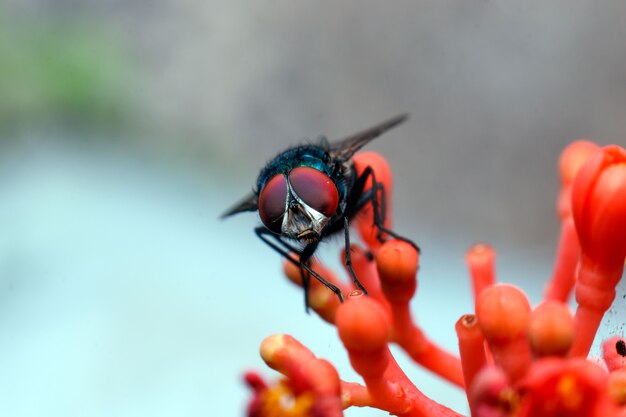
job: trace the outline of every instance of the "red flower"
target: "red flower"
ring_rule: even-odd
[[[468,396],[473,417],[509,417],[515,415],[519,401],[518,393],[512,387],[505,372],[501,368],[494,366],[485,366],[476,376],[468,392]]]
[[[618,146],[612,145],[606,147],[590,158],[580,170],[573,185],[572,198],[572,207],[574,220],[582,251],[582,255],[578,271],[578,280],[576,284],[576,299],[579,304],[576,314],[576,338],[570,354],[577,356],[587,355],[603,316],[615,299],[615,288],[621,277],[624,267],[624,259],[626,255],[626,151]]]
[[[596,262],[605,265],[623,264],[626,253],[626,150],[615,145],[605,147],[588,160],[586,164],[580,169],[573,186],[572,199],[572,209],[581,246],[584,253]]]
[[[608,392],[610,397],[616,405],[621,406],[622,416],[625,411],[626,401],[626,368],[621,368],[609,374],[609,383]]]
[[[247,417],[314,417],[313,411],[315,403],[315,397],[311,392],[301,389],[298,390],[297,383],[302,381],[285,379],[279,381],[271,385],[266,384],[258,374],[249,372],[245,376],[245,381],[253,389],[253,396],[248,404]],[[342,414],[334,414],[339,416]]]
[[[535,362],[521,386],[522,400],[518,417],[551,417],[555,416],[570,417],[609,417],[616,414],[607,392],[608,380],[608,374],[596,364],[581,358],[568,359],[552,358],[545,358]]]
[[[248,417],[341,417],[343,408],[339,376],[333,365],[323,359],[316,358],[310,350],[289,335],[274,335],[265,339],[261,346],[261,355],[267,364],[284,375],[286,377],[273,384],[266,384],[256,373],[248,373],[245,377],[246,382],[253,390],[254,394],[248,406]]]

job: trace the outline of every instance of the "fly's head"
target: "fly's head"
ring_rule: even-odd
[[[273,232],[304,243],[309,243],[319,240],[322,236],[323,230],[337,212],[340,206],[340,194],[336,185],[324,172],[308,166],[299,166],[286,173],[278,173],[268,180],[259,193],[258,208],[261,219],[264,225]]]

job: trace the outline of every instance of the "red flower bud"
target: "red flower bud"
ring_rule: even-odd
[[[601,152],[594,154],[580,170],[573,185],[572,196],[572,209],[578,235],[583,252],[594,261],[604,265],[613,265],[618,264],[622,266],[626,255],[626,150],[616,145],[611,145],[602,148]]]
[[[304,345],[290,335],[282,334],[275,334],[265,338],[261,344],[260,349],[261,358],[272,368],[282,373],[284,373],[291,368],[315,358],[315,355]]]
[[[393,304],[397,303],[399,304],[408,303],[415,293],[417,285],[416,275],[418,267],[419,256],[417,252],[411,245],[406,242],[394,239],[383,244],[376,257],[376,264],[380,279],[383,292],[389,302]]]
[[[531,360],[531,354],[527,336],[530,314],[530,306],[527,298],[523,291],[514,286],[505,284],[497,284],[483,290],[476,303],[476,314],[480,327],[491,350],[496,364],[500,366],[507,374],[513,383],[525,374]]]
[[[613,372],[619,369],[626,369],[626,342],[624,338],[617,336],[615,336],[606,340],[602,344],[602,348],[603,358],[609,371]]]
[[[597,144],[586,140],[580,140],[573,142],[564,149],[559,159],[559,171],[561,183],[561,187],[557,204],[557,211],[562,219],[571,216],[571,187],[580,169],[590,157],[601,149]]]
[[[571,351],[573,356],[583,356],[587,354],[603,316],[613,302],[615,295],[615,288],[621,277],[624,267],[624,259],[626,255],[626,151],[618,146],[612,145],[603,148],[588,160],[579,172],[573,185],[572,204],[574,219],[582,251],[582,255],[578,271],[578,280],[576,284],[576,299],[579,305],[576,314],[576,339]]]
[[[529,338],[533,352],[538,356],[545,356],[552,355],[563,356],[568,352],[574,339],[575,329],[573,317],[567,305],[561,302],[555,301],[546,301],[534,309],[530,316]]]
[[[360,295],[355,295],[350,297],[339,307],[336,318],[336,323],[339,333],[340,338],[349,350],[366,351],[373,351],[385,347],[389,339],[390,327],[389,319],[383,309],[374,301],[367,297]]]

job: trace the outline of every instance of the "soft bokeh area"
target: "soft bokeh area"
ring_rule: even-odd
[[[472,242],[487,241],[498,250],[498,277],[523,287],[536,303],[551,269],[559,227],[555,212],[558,155],[566,144],[579,137],[626,146],[626,3],[621,1],[372,1],[137,1],[11,0],[0,3],[0,416],[241,416],[248,396],[239,376],[247,368],[264,369],[257,350],[262,338],[273,333],[290,333],[338,366],[344,379],[357,380],[334,329],[304,310],[301,292],[282,278],[280,258],[252,234],[258,219],[253,213],[219,221],[219,215],[250,190],[263,163],[285,147],[322,134],[337,139],[405,111],[411,120],[370,144],[390,161],[395,173],[394,229],[418,242],[423,251],[415,309],[419,321],[431,337],[455,352],[454,321],[472,308],[463,254]],[[464,393],[407,364],[408,375],[428,395],[466,414]],[[336,264],[340,246],[338,240],[323,247],[320,258]],[[612,311],[607,329],[623,333],[623,311]],[[346,416],[383,416],[382,411],[349,409]]]

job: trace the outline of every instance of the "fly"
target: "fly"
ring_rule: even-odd
[[[254,190],[240,202],[223,214],[222,218],[246,211],[258,211],[263,225],[256,227],[255,232],[260,239],[286,259],[300,268],[304,290],[305,306],[308,312],[308,292],[311,275],[332,291],[343,301],[341,290],[312,269],[309,262],[322,240],[343,230],[345,242],[345,263],[355,285],[367,295],[367,291],[358,279],[351,265],[349,223],[367,203],[372,203],[373,215],[379,241],[384,241],[384,234],[408,242],[419,251],[418,246],[384,226],[385,214],[384,185],[376,180],[374,170],[368,166],[359,175],[356,170],[352,158],[355,153],[372,140],[405,121],[409,115],[403,114],[331,144],[322,136],[318,145],[302,145],[290,148],[277,155],[260,172]],[[371,178],[372,188],[365,189],[366,181]]]

